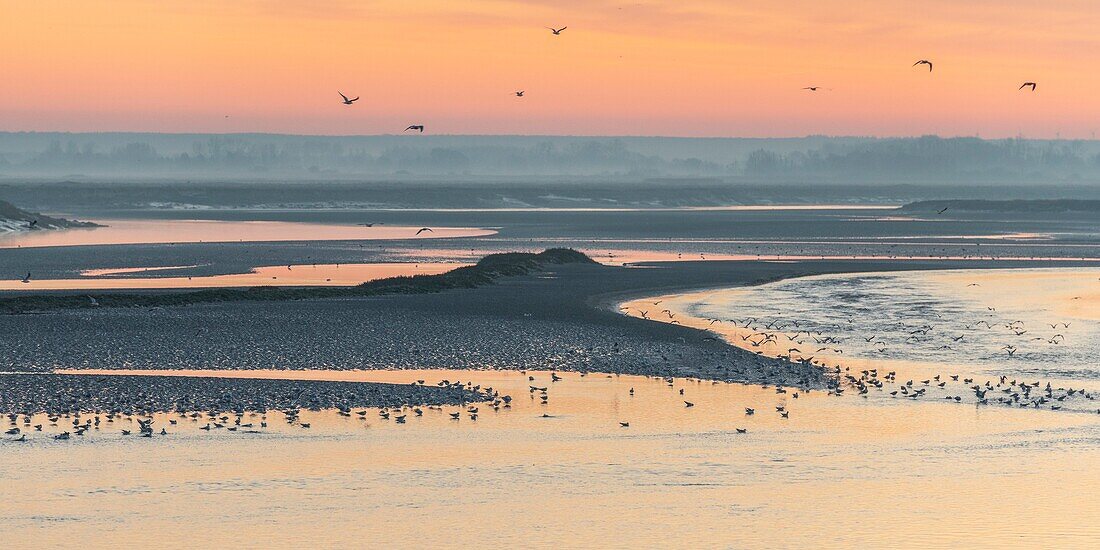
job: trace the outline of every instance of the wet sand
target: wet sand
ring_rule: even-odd
[[[0,316],[0,330],[11,337],[0,339],[0,369],[38,372],[77,368],[289,369],[440,368],[563,370],[692,377],[822,388],[827,383],[821,369],[763,357],[710,338],[704,333],[682,326],[654,323],[622,316],[616,306],[632,296],[722,286],[755,284],[805,274],[900,269],[897,264],[886,262],[814,262],[794,263],[713,261],[651,264],[642,269],[600,266],[558,265],[541,274],[505,279],[485,287],[432,294],[267,303],[248,302],[145,309],[97,309]],[[931,269],[973,264],[939,262],[916,265]],[[1009,262],[998,262],[991,267],[1010,267]]]

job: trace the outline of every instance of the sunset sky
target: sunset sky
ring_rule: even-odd
[[[602,0],[323,0],[45,1],[3,3],[0,31],[0,131],[260,132],[323,134],[397,134],[409,124],[426,124],[429,133],[707,136],[912,135],[920,134],[1089,138],[1100,125],[1100,5],[1096,0],[785,0],[606,1]],[[363,98],[353,107],[341,106],[337,90]],[[1038,81],[1038,92],[1017,91],[1020,83]],[[910,66],[918,59],[932,59],[936,70]],[[810,84],[832,89],[813,93],[799,89]],[[555,37],[546,26],[570,27]]]

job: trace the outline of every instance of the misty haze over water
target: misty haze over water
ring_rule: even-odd
[[[397,135],[332,137],[260,134],[0,133],[0,178],[179,179],[320,180],[354,180],[401,177],[429,179],[450,178],[485,178],[592,177],[633,179],[646,178],[708,178],[740,182],[829,183],[986,183],[1067,184],[1100,182],[1100,141],[1079,141],[921,137],[909,138],[812,137],[781,139],[718,138]]]

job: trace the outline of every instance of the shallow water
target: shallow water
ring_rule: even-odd
[[[132,277],[112,278],[104,275],[162,271],[170,269],[185,269],[185,267],[141,268],[125,268],[84,272],[87,277],[78,279],[32,279],[26,283],[20,280],[0,280],[0,290],[23,291],[52,290],[158,289],[189,288],[222,288],[268,286],[354,286],[366,282],[390,277],[440,274],[469,264],[441,262],[437,263],[378,263],[356,264],[327,264],[257,267],[249,273],[211,276],[181,277]]]
[[[461,237],[475,237],[496,234],[493,230],[470,228],[440,227],[418,234],[420,227],[376,225],[372,227],[298,222],[184,220],[112,220],[94,220],[105,227],[73,229],[54,231],[30,231],[0,235],[0,248],[140,244],[301,241],[429,239]]]
[[[925,402],[873,402],[852,396],[834,397],[821,392],[776,394],[776,389],[693,381],[567,373],[554,383],[548,374],[487,371],[322,371],[273,374],[279,376],[398,382],[460,380],[488,385],[515,397],[512,409],[495,412],[481,403],[478,418],[449,419],[456,406],[409,416],[406,424],[380,419],[376,410],[346,418],[329,411],[302,413],[310,429],[284,423],[279,413],[269,414],[270,428],[259,434],[197,429],[200,424],[181,419],[174,427],[160,414],[153,425],[171,434],[147,439],[120,436],[118,423],[65,442],[34,432],[29,442],[0,444],[0,527],[10,548],[94,541],[94,545],[130,545],[247,546],[277,545],[398,547],[508,545],[525,547],[840,546],[865,545],[878,547],[1037,546],[1090,547],[1100,536],[1100,511],[1093,494],[1099,480],[1095,451],[1100,439],[1100,424],[1094,416]],[[528,390],[529,384],[549,388],[546,406]],[[774,409],[779,404],[791,411],[785,420]]]
[[[1100,389],[1100,315],[1100,270],[1085,268],[1060,269],[960,270],[828,275],[791,279],[755,287],[723,289],[665,297],[658,308],[651,303],[660,299],[637,300],[626,305],[634,316],[647,309],[652,319],[670,321],[663,308],[684,314],[677,321],[724,333],[732,344],[773,356],[788,354],[796,359],[812,357],[834,364],[863,368],[899,369],[898,377],[923,376],[932,371],[983,377],[1009,376],[1036,377]],[[786,335],[760,345],[752,345],[765,332]]]

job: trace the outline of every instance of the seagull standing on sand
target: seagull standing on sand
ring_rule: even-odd
[[[30,283],[31,275],[29,271],[26,276],[20,281],[25,284],[26,284]]]
[[[354,103],[355,102],[359,100],[358,96],[352,99],[350,99],[345,95],[341,92],[337,93],[342,97],[343,101],[341,102],[345,105],[353,105]]]
[[[930,73],[933,69],[933,63],[928,60],[920,60],[913,64],[913,66],[922,65],[927,65]]]

